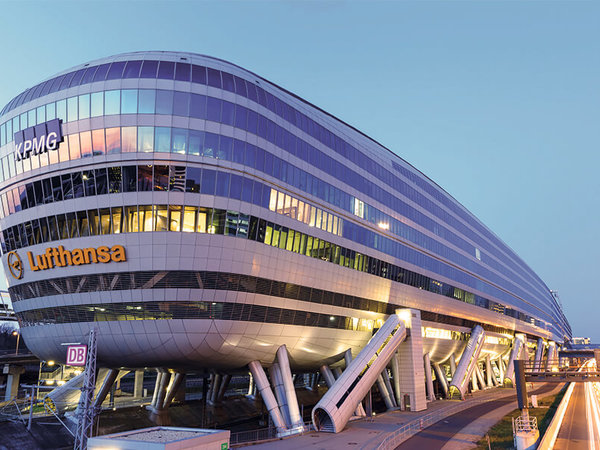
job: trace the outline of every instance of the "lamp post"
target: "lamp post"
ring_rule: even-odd
[[[17,337],[16,348],[15,355],[18,355],[18,350],[20,339],[20,332],[16,330],[12,332],[12,335]]]

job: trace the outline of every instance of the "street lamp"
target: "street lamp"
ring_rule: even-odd
[[[12,335],[17,337],[16,348],[15,355],[18,355],[18,350],[20,338],[20,332],[16,330],[12,332]]]

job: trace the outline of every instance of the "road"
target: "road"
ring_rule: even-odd
[[[567,450],[591,450],[600,449],[600,404],[596,390],[598,383],[586,382],[576,384],[571,397],[560,429],[557,438],[554,449],[559,450],[563,449]]]
[[[404,450],[439,450],[451,440],[461,430],[470,423],[496,408],[502,407],[516,401],[516,397],[510,395],[509,397],[479,405],[473,407],[453,415],[425,429],[400,445],[397,449]],[[556,385],[547,384],[529,393],[532,394],[542,394],[550,391],[554,389]]]

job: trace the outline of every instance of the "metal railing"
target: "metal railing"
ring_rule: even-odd
[[[494,400],[500,396],[487,396],[484,398],[467,400],[459,402],[450,407],[444,408],[425,415],[404,425],[388,435],[377,447],[378,450],[390,450],[394,449],[404,442],[424,429],[454,414],[474,406]]]
[[[230,445],[234,445],[271,440],[279,438],[276,427],[270,427],[252,430],[231,433],[230,438]],[[313,424],[309,421],[304,423],[304,431],[289,436],[299,436],[305,433],[315,431]]]
[[[530,417],[519,416],[513,419],[512,417],[513,436],[518,432],[529,432],[538,430],[537,423],[537,417]]]

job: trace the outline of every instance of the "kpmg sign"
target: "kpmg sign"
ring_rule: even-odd
[[[15,156],[17,161],[28,159],[32,154],[36,155],[44,153],[50,150],[58,150],[59,144],[63,141],[62,128],[62,119],[55,119],[50,121],[22,130],[14,134]]]

